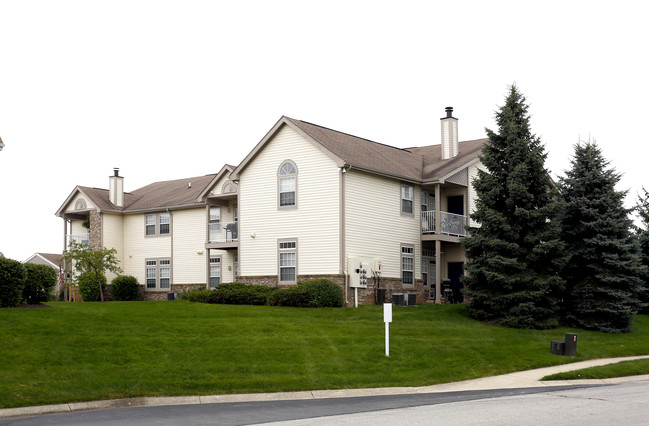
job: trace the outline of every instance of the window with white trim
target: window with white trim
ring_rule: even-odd
[[[297,166],[291,161],[285,161],[280,166],[278,173],[278,205],[280,208],[293,207],[297,206]]]
[[[210,257],[209,262],[209,274],[210,272],[209,281],[209,288],[214,288],[218,287],[221,283],[221,257]]]
[[[153,213],[145,215],[145,236],[149,237],[153,236],[168,235],[170,234],[171,218],[171,214],[167,212],[161,213]]]
[[[171,263],[170,259],[150,259],[145,261],[145,280],[147,290],[169,290],[171,283]]]
[[[401,245],[401,267],[402,285],[414,285],[414,246],[410,245]]]
[[[414,189],[413,185],[409,184],[401,184],[401,212],[408,214],[413,214]]]
[[[278,241],[279,283],[287,284],[296,283],[297,271],[297,245],[295,240]]]
[[[209,212],[209,242],[216,241],[221,235],[221,227],[220,223],[221,219],[221,207],[210,207]]]
[[[150,236],[155,235],[156,233],[156,215],[154,214],[149,214],[145,215],[145,235]]]
[[[162,235],[171,233],[170,232],[170,213],[160,213],[159,216],[159,233]]]

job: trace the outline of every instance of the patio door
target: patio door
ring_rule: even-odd
[[[422,259],[422,277],[423,281],[428,293],[426,297],[430,300],[435,300],[436,282],[436,264],[434,260],[426,259]]]

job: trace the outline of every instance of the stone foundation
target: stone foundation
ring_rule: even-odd
[[[427,290],[420,279],[416,281],[414,286],[403,286],[400,278],[384,278],[380,278],[380,288],[386,290],[386,303],[392,302],[392,293],[413,293],[417,294],[417,303],[425,303],[427,299]],[[315,279],[327,279],[337,284],[344,293],[346,301],[346,306],[355,306],[355,289],[348,286],[345,292],[345,276],[337,274],[335,275],[324,275],[299,275],[297,278],[297,283]],[[277,276],[241,276],[237,277],[237,282],[255,285],[264,285],[272,287],[289,287],[292,285],[278,285]],[[375,278],[369,278],[367,288],[358,288],[358,304],[376,304],[377,284]]]
[[[172,284],[170,290],[166,291],[157,290],[153,291],[149,290],[145,290],[145,286],[140,284],[140,294],[139,300],[152,301],[168,300],[168,293],[172,292],[179,293],[195,289],[205,289],[207,284]]]

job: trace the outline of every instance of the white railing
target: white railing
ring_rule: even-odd
[[[90,241],[90,237],[89,234],[79,234],[75,235],[71,234],[67,234],[66,237],[66,247],[68,247],[72,241],[73,241],[78,244],[89,245]]]
[[[466,236],[467,217],[462,215],[455,214],[441,211],[440,214],[440,225],[438,230],[435,221],[435,211],[423,211],[421,214],[421,230],[422,234],[433,234],[437,233],[458,236]]]
[[[435,234],[435,211],[421,211],[421,230],[422,234]]]
[[[238,222],[222,222],[218,223],[209,223],[209,242],[211,243],[234,242],[238,241]]]

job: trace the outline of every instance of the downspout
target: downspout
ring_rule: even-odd
[[[345,304],[349,304],[347,291],[348,285],[348,276],[346,272],[345,263],[346,256],[345,255],[345,202],[344,204],[345,196],[345,186],[344,184],[346,172],[344,166],[340,168],[341,172],[340,185],[340,212],[339,216],[340,224],[340,233],[339,237],[340,245],[339,247],[340,253],[339,257],[340,261],[340,270],[344,276],[344,282]]]
[[[174,277],[175,269],[174,264],[173,241],[174,230],[173,227],[173,215],[170,210],[166,207],[166,211],[170,216],[170,247],[171,269],[171,281],[169,289],[170,292],[172,292],[172,287],[174,283]]]

